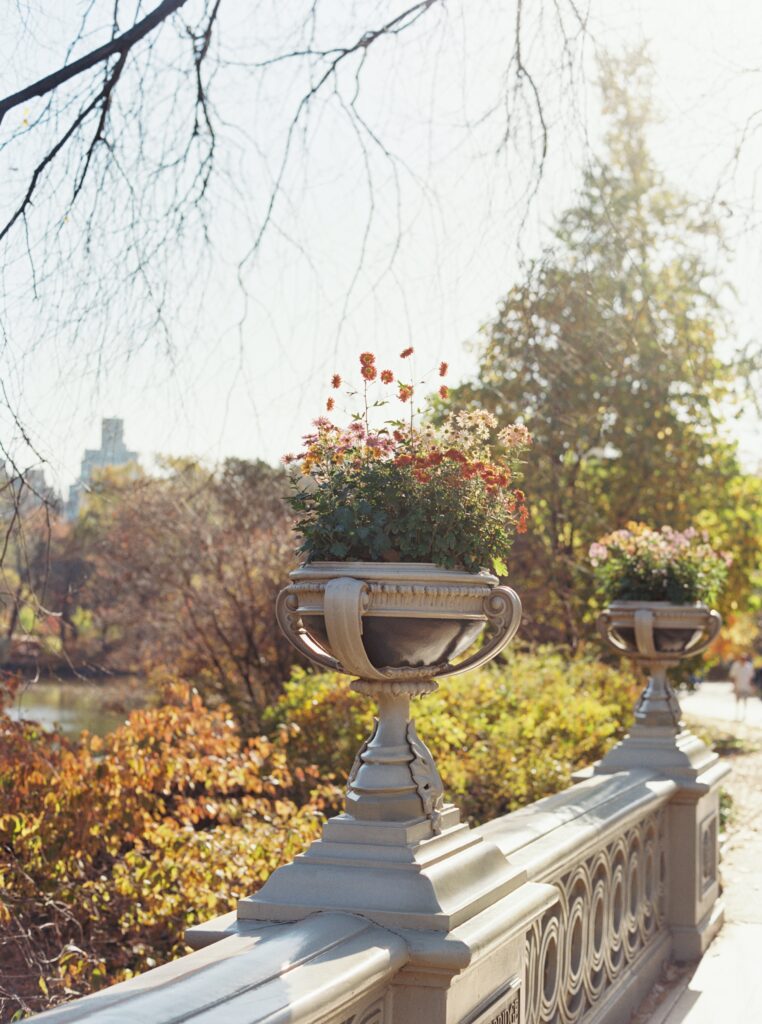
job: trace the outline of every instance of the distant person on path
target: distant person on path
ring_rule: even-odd
[[[739,658],[733,661],[729,671],[729,676],[734,688],[736,703],[736,718],[741,714],[742,719],[746,718],[747,698],[755,695],[754,679],[755,671],[750,653],[746,653]]]

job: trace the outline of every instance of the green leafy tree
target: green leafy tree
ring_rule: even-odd
[[[727,330],[719,300],[723,284],[713,266],[723,250],[720,228],[708,207],[668,187],[647,149],[647,129],[654,115],[649,92],[650,67],[642,51],[602,61],[600,80],[608,126],[601,156],[586,168],[577,202],[560,217],[551,246],[501,302],[495,319],[485,327],[478,380],[456,392],[455,401],[490,408],[504,424],[522,418],[535,439],[526,470],[528,495],[533,515],[529,533],[515,545],[510,571],[526,605],[525,627],[537,638],[579,645],[592,591],[586,548],[600,535],[633,519],[682,528],[697,520],[722,527],[719,542],[737,556],[728,592],[737,603],[747,593],[750,570],[759,557],[762,511],[759,487],[743,485],[735,450],[722,431],[721,404],[733,399],[737,369],[718,352]],[[737,524],[738,502],[742,500],[746,525]]]

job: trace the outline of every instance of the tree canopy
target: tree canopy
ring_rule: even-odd
[[[484,327],[478,380],[460,390],[455,399],[491,408],[506,423],[522,417],[534,437],[526,484],[534,512],[531,532],[516,545],[511,572],[527,603],[527,626],[533,635],[577,645],[592,592],[585,551],[597,536],[632,519],[683,526],[694,520],[712,529],[737,558],[728,599],[742,601],[760,553],[761,482],[743,478],[734,447],[723,430],[724,411],[737,394],[737,369],[727,346],[728,328],[720,301],[723,282],[716,266],[722,251],[722,234],[711,208],[668,186],[649,152],[647,131],[654,115],[648,87],[649,66],[642,51],[603,59],[600,76],[607,126],[600,156],[586,168],[577,202],[560,215],[550,247],[531,266],[526,280],[509,289],[494,319]]]

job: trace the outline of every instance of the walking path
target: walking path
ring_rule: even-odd
[[[743,752],[732,754],[733,772],[724,783],[734,802],[722,851],[721,874],[726,914],[724,927],[697,966],[670,968],[656,1008],[649,1015],[645,1005],[635,1017],[634,1024],[762,1024],[762,700],[749,698],[745,722],[735,721],[736,709],[731,686],[727,683],[703,683],[697,693],[679,697],[688,724],[697,730],[708,727],[742,741]]]

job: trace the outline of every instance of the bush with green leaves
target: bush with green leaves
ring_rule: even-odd
[[[486,821],[568,786],[575,770],[601,757],[626,730],[638,689],[634,676],[585,657],[569,659],[550,648],[533,653],[510,653],[503,662],[443,682],[438,691],[412,703],[417,732],[433,752],[448,795],[472,822]],[[370,732],[374,711],[372,701],[349,690],[346,677],[336,674],[312,675],[297,670],[279,701],[266,712],[265,723],[272,731],[285,724],[299,727],[289,743],[289,764],[317,771],[322,779],[344,782],[360,745]]]

